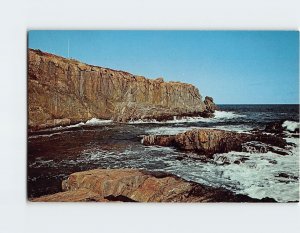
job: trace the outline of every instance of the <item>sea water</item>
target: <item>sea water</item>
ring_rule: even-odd
[[[74,172],[98,168],[134,168],[168,172],[188,180],[215,187],[223,187],[237,193],[245,194],[251,197],[260,199],[265,197],[274,198],[277,202],[299,201],[299,134],[291,133],[299,127],[299,105],[221,105],[214,118],[189,117],[162,122],[154,121],[132,121],[126,124],[117,124],[106,120],[94,119],[74,125],[50,129],[32,133],[28,137],[28,197],[36,197],[61,191],[61,181]],[[253,129],[264,129],[267,123],[281,121],[282,119],[285,130],[285,138],[290,145],[284,150],[288,155],[282,155],[271,152],[264,153],[250,149],[246,152],[234,152],[215,154],[212,159],[208,160],[199,159],[199,155],[194,153],[178,151],[174,148],[154,146],[145,146],[141,144],[142,135],[155,134],[174,135],[191,129],[204,128],[220,129],[248,133]]]

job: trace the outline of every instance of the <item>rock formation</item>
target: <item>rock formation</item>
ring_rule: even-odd
[[[300,123],[298,122],[286,120],[280,120],[282,121],[272,122],[268,123],[266,126],[264,131],[267,132],[272,133],[278,135],[284,135],[285,133],[285,131],[287,131],[291,133],[298,133],[299,135],[299,127]]]
[[[246,202],[269,201],[275,201],[272,199],[257,200],[244,195],[234,193],[222,188],[215,188],[202,185],[184,180],[176,176],[161,172],[150,172],[142,170],[132,169],[97,169],[95,170],[86,171],[71,174],[67,180],[63,181],[62,188],[65,192],[62,192],[33,199],[32,201],[55,202],[93,201],[107,202],[110,201],[137,202]]]
[[[175,135],[148,135],[143,137],[142,142],[145,146],[146,145],[172,146],[181,150],[189,151],[193,151],[205,155],[210,156],[216,153],[225,153],[231,151],[241,151],[246,149],[245,145],[243,148],[243,144],[247,142],[256,141],[269,144],[276,147],[285,148],[286,142],[284,139],[274,136],[260,133],[254,134],[239,133],[235,132],[221,130],[211,129],[194,129]],[[268,148],[271,150],[276,150],[271,146],[265,148]]]
[[[206,96],[204,100],[204,105],[205,103],[207,112],[213,113],[215,110],[218,110],[218,108],[215,104],[212,97]]]
[[[129,120],[154,118],[160,120],[181,116],[201,115],[206,116],[208,112],[213,112],[214,106],[211,98],[206,99],[206,105],[202,100],[202,98],[197,88],[192,85],[178,82],[165,82],[163,78],[153,79],[148,79],[144,77],[131,74],[127,72],[114,70],[85,64],[72,59],[68,59],[36,50],[28,49],[28,101],[29,129],[36,129],[61,125],[66,125],[88,120],[92,118],[111,119],[118,121],[125,122]]]
[[[284,122],[284,120],[281,121],[275,122],[273,122],[267,123],[265,128],[264,131],[270,133],[278,134],[282,134],[284,130],[284,127],[282,126]]]

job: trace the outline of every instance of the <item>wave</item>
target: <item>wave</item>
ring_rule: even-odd
[[[84,126],[93,126],[108,125],[112,123],[112,120],[107,120],[101,119],[93,118],[85,122],[81,122],[73,125],[63,126],[56,127],[46,130],[42,130],[38,132],[48,132],[45,134],[31,135],[27,138],[31,139],[43,137],[49,137],[65,133],[69,133],[71,131],[67,131],[69,129],[76,128]],[[66,131],[64,131],[65,129]],[[53,132],[54,130],[54,134]]]
[[[248,125],[242,125],[244,124],[236,125],[232,125],[228,124],[228,125],[213,126],[210,128],[215,129],[230,131],[240,133],[246,133],[250,134],[252,132],[248,132],[250,131],[254,128]]]
[[[196,117],[184,117],[180,119],[176,119],[176,117],[172,120],[166,121],[166,123],[180,123],[199,122],[212,122],[223,121],[229,119],[244,117],[245,117],[245,115],[234,113],[236,112],[220,111],[215,111],[214,113],[214,117],[210,118]]]
[[[108,124],[112,123],[112,120],[106,120],[94,118],[93,118],[89,120],[83,125],[90,125],[92,126],[97,125],[101,125]]]
[[[211,118],[195,117],[183,117],[179,119],[178,120],[176,116],[174,116],[173,120],[162,121],[158,121],[154,119],[149,119],[145,120],[141,119],[133,121],[129,121],[128,124],[168,124],[187,123],[206,122],[213,122],[224,121],[228,119],[238,118],[243,117],[245,117],[245,115],[239,114],[234,112],[222,111],[215,111],[214,115],[215,116]]]
[[[71,128],[85,126],[89,126],[104,125],[112,123],[112,120],[105,120],[103,119],[93,118],[85,122],[81,122],[73,125],[63,126],[61,126],[53,128],[53,130],[58,130]]]
[[[141,119],[137,120],[132,120],[128,121],[128,124],[151,124],[149,123],[155,124],[159,124],[164,123],[166,122],[160,122],[154,119]]]
[[[213,129],[230,131],[240,133],[250,133],[249,131],[253,129],[254,128],[246,125],[223,125],[221,126],[199,127],[171,127],[173,126],[167,127],[158,127],[149,129],[145,131],[147,134],[160,135],[176,135],[180,133],[183,133],[190,130],[199,129]]]
[[[214,115],[216,116],[213,118],[218,119],[231,119],[236,118],[245,117],[245,115],[236,113],[235,112],[227,111],[215,111]]]
[[[300,123],[299,122],[291,121],[287,121],[289,120],[285,121],[284,122],[282,125],[282,127],[291,132],[295,132],[297,128],[299,131],[299,127]]]
[[[31,139],[42,138],[51,137],[57,135],[66,134],[64,133],[68,133],[71,131],[64,131],[60,132],[57,132],[49,134],[44,134],[32,135],[28,136],[29,141]]]
[[[150,134],[159,135],[174,135],[185,132],[189,130],[195,129],[199,129],[202,127],[157,127],[159,128],[154,128],[147,130],[146,129],[146,133]]]
[[[273,152],[261,153],[237,152],[232,152],[214,155],[214,159],[217,165],[224,165],[222,166],[216,166],[220,172],[222,170],[222,178],[227,179],[234,182],[234,186],[228,188],[233,190],[237,190],[238,193],[249,195],[250,197],[257,198],[271,197],[280,202],[293,201],[297,201],[299,197],[299,185],[298,181],[299,177],[299,161],[298,157],[299,149],[299,145],[295,144],[296,146],[289,148],[288,155],[283,156]],[[290,142],[296,142],[298,139],[289,139]]]

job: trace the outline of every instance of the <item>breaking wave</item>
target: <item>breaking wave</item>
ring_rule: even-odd
[[[151,124],[149,123],[155,124],[159,124],[164,123],[166,122],[160,122],[154,119],[141,119],[137,120],[132,120],[128,121],[128,124]]]
[[[299,131],[299,124],[300,126],[299,122],[291,121],[287,121],[289,120],[285,121],[284,122],[282,125],[282,127],[286,129],[291,132],[293,132],[297,130],[298,129]]]
[[[158,121],[154,119],[146,119],[148,120],[141,119],[133,121],[132,120],[127,123],[130,124],[170,124],[187,123],[206,122],[212,122],[225,121],[229,119],[245,117],[245,115],[239,114],[234,112],[224,111],[215,111],[214,115],[215,116],[211,118],[197,117],[183,117],[179,119],[175,116],[174,116],[173,120],[162,121]]]
[[[213,118],[218,119],[230,119],[242,117],[245,117],[245,115],[236,113],[235,112],[225,111],[215,111],[214,115],[216,116]]]
[[[147,130],[146,129],[146,133],[150,134],[159,135],[174,135],[185,132],[189,130],[195,129],[199,129],[202,127],[157,127],[159,128],[154,128]]]
[[[38,131],[38,133],[48,132],[46,133],[48,134],[43,134],[31,135],[27,137],[30,139],[31,139],[43,137],[51,137],[55,135],[61,135],[59,134],[69,133],[68,129],[77,128],[84,126],[95,126],[108,125],[112,123],[112,120],[107,120],[101,119],[93,118],[85,122],[81,122],[73,125],[63,126],[55,127],[50,129]]]
[[[231,126],[233,125],[225,126],[227,125],[223,126],[219,126],[203,127],[159,127],[150,129],[145,131],[147,134],[162,135],[174,135],[185,132],[190,130],[197,129],[216,129],[230,131],[241,133],[251,133],[249,132],[252,128],[253,127],[242,125]]]
[[[73,125],[63,126],[61,126],[53,128],[53,130],[55,130],[60,129],[58,130],[72,128],[77,127],[86,126],[84,125],[89,126],[104,125],[112,123],[112,120],[107,120],[101,119],[93,118],[85,122],[81,122]]]
[[[231,187],[226,187],[238,193],[246,194],[251,197],[260,199],[266,197],[271,197],[280,202],[293,201],[297,201],[299,197],[299,162],[298,158],[299,150],[297,139],[293,138],[286,138],[287,142],[292,142],[295,146],[289,148],[288,155],[284,156],[272,152],[262,153],[232,152],[221,154],[216,154],[214,157],[216,164],[223,165],[212,168],[213,169],[218,169],[221,173],[223,179],[232,181],[235,185]]]
[[[96,125],[100,125],[113,123],[112,122],[112,120],[106,120],[94,118],[93,118],[89,120],[83,125],[94,125],[92,126]]]

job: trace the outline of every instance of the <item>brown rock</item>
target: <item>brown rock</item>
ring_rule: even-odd
[[[244,195],[238,195],[222,188],[213,188],[184,180],[176,176],[161,172],[150,172],[142,170],[132,169],[97,169],[88,171],[75,173],[71,174],[68,179],[64,181],[62,187],[65,192],[45,196],[33,199],[32,201],[122,201],[145,202],[254,202],[259,200],[248,197]]]
[[[75,191],[70,191],[62,192],[50,195],[48,195],[37,198],[32,199],[31,201],[36,202],[67,202],[71,201],[75,202],[88,201],[107,201],[98,194],[93,192],[92,192],[88,189],[86,189],[82,188]]]
[[[167,136],[169,135],[149,135],[143,137],[142,142],[145,145],[149,145],[172,146],[181,150],[190,151],[194,151],[198,153],[210,156],[216,153],[225,153],[231,151],[243,151],[243,143],[253,141],[257,141],[270,144],[271,145],[283,148],[285,147],[286,143],[284,139],[270,135],[262,134],[250,134],[233,132],[229,131],[210,129],[194,129],[186,132],[175,135]]]
[[[167,146],[165,147],[171,146],[175,146],[175,136],[155,135],[145,135],[147,136],[143,136],[142,143],[147,146],[154,145]]]
[[[215,104],[212,97],[206,96],[204,100],[204,105],[205,103],[206,109],[207,111],[212,113],[216,110],[218,110],[218,108]]]
[[[68,59],[36,50],[28,49],[28,99],[29,129],[36,129],[61,125],[65,124],[67,118],[70,123],[77,123],[81,121],[86,121],[92,118],[112,119],[116,121],[126,122],[132,119],[167,119],[174,116],[187,115],[199,115],[206,111],[207,105],[204,104],[197,88],[192,85],[178,82],[166,82],[161,78],[154,80],[139,76],[135,76],[127,72],[114,70],[85,64],[72,59]]]

